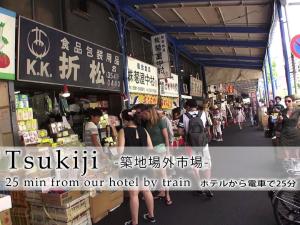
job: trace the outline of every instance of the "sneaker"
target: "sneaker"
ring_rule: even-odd
[[[148,222],[155,223],[156,222],[155,217],[150,217],[148,213],[146,213],[146,215],[145,213],[143,217],[144,219],[144,220]]]
[[[125,221],[124,225],[133,225],[132,221],[130,220],[126,222]],[[138,225],[137,223],[136,225]]]

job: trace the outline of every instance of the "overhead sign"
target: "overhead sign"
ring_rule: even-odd
[[[136,104],[146,104],[157,105],[158,101],[158,96],[156,95],[141,94],[137,93],[131,93],[130,96],[130,102]]]
[[[15,78],[15,37],[16,17],[16,13],[14,12],[0,7],[0,79],[10,80],[14,80]]]
[[[175,97],[176,99],[179,95],[178,75],[172,74],[171,73],[171,78],[163,79],[160,80],[160,96],[171,97]]]
[[[201,80],[194,77],[190,76],[190,95],[193,96],[198,97],[202,97],[203,93],[202,82]]]
[[[58,30],[20,16],[19,25],[19,48],[18,63],[19,67],[18,74],[18,80],[32,82],[55,84],[66,84],[70,86],[84,87],[112,91],[120,91],[120,84],[122,69],[121,54],[114,51]]]
[[[291,50],[295,57],[300,58],[300,34],[298,35],[297,35],[292,39],[291,44]]]
[[[138,60],[131,57],[128,57],[128,67],[127,72],[128,80],[129,92],[132,93],[138,93],[145,94],[158,95],[158,84],[157,69],[156,67]]]
[[[169,55],[168,44],[166,34],[160,34],[151,37],[152,47],[153,57],[154,61],[154,65],[157,66],[158,70],[158,77],[159,79],[163,79],[170,78],[171,76],[170,60]]]

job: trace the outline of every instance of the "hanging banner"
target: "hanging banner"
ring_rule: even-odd
[[[18,75],[18,80],[32,82],[52,84],[64,84],[72,86],[91,88],[102,90],[116,91],[120,91],[120,83],[122,71],[121,54],[114,51],[58,30],[20,16],[19,25],[19,49],[18,62],[19,66]]]
[[[202,85],[202,81],[198,79],[191,76],[190,77],[190,95],[196,97],[202,97],[203,93]]]
[[[130,102],[134,104],[146,104],[157,105],[158,101],[158,96],[156,95],[141,94],[137,93],[130,93]]]
[[[234,86],[232,84],[228,84],[226,87],[226,91],[228,95],[230,95],[234,94]]]
[[[163,79],[160,80],[160,96],[171,97],[175,97],[175,98],[179,96],[178,76],[179,75],[172,74],[171,73],[171,78]]]
[[[16,17],[16,13],[14,12],[0,7],[0,79],[11,80],[15,80],[15,37]]]
[[[158,77],[159,79],[163,79],[170,78],[171,76],[170,60],[169,55],[168,44],[166,34],[160,34],[151,37],[152,49],[153,54],[154,64],[158,69]]]
[[[129,92],[132,93],[138,93],[147,94],[158,95],[158,85],[157,68],[151,65],[138,60],[131,57],[127,57],[128,59],[128,67],[127,71],[128,81]]]

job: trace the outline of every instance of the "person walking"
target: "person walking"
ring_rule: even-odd
[[[239,126],[240,130],[242,130],[243,129],[242,124],[244,123],[245,119],[245,115],[242,107],[241,104],[238,104],[236,111],[236,120]]]
[[[221,129],[222,123],[222,115],[217,105],[215,105],[214,104],[212,113],[213,121],[213,140],[218,141],[223,141],[222,134],[222,127]]]
[[[181,116],[179,122],[178,126],[178,130],[179,134],[185,138],[186,147],[189,151],[188,152],[190,156],[197,155],[201,154],[203,162],[205,162],[206,166],[200,173],[200,168],[194,168],[193,173],[196,181],[200,181],[200,177],[202,176],[206,179],[210,179],[211,175],[211,158],[209,150],[208,145],[207,135],[205,131],[205,127],[207,118],[204,112],[198,111],[197,106],[197,102],[193,99],[189,99],[186,103],[186,113]],[[204,193],[209,198],[213,197],[213,192],[207,190],[203,192],[200,191],[196,192],[200,194]]]
[[[285,103],[287,107],[283,110],[282,111],[278,117],[277,123],[278,123],[279,127],[280,128],[276,131],[281,133],[276,135],[279,136],[279,145],[285,147],[289,146],[298,147],[300,146],[300,110],[296,108],[295,103],[295,97],[291,95],[285,97]],[[289,160],[290,156],[290,151],[285,150],[287,151],[284,151],[284,158]],[[297,152],[298,158],[299,156]]]
[[[148,155],[147,149],[153,149],[152,142],[150,137],[146,130],[140,126],[138,126],[138,122],[139,122],[134,110],[124,110],[121,114],[121,120],[122,118],[124,128],[119,131],[117,145],[119,154],[124,154],[132,156],[137,155],[141,155],[145,156]],[[157,222],[154,216],[154,203],[153,196],[149,188],[143,187],[142,190],[138,189],[129,190],[130,206],[131,216],[131,220],[127,221],[124,225],[138,225],[139,199],[139,192],[142,191],[147,208],[148,212],[143,216],[144,220],[153,223]],[[124,175],[128,178],[132,177],[141,172],[141,170],[137,171],[133,171],[127,172],[126,170]],[[140,147],[142,148],[135,148]]]
[[[148,105],[144,110],[142,113],[143,120],[146,121],[146,129],[148,132],[151,138],[156,154],[160,156],[162,160],[165,156],[169,155],[169,146],[170,144],[168,132],[168,126],[166,120],[160,118],[155,107],[155,106]],[[170,194],[168,189],[162,187],[161,190],[157,196],[155,196],[155,199],[164,199],[167,206],[173,205],[173,201],[171,199]],[[167,179],[167,172],[166,168],[161,168],[159,172],[159,175],[161,179]]]

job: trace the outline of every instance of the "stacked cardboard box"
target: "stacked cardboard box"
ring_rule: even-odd
[[[1,195],[0,193],[0,225],[12,225],[12,223],[10,213],[10,208],[12,207],[11,198],[10,196],[6,195]]]
[[[28,203],[26,200],[26,192],[24,191],[15,191],[10,193],[11,194],[12,202],[13,207],[11,211],[12,223],[14,225],[30,225],[30,208]]]
[[[91,223],[90,213],[89,194],[85,192],[75,191],[68,192],[56,192],[45,194],[41,194],[41,199],[40,203],[35,197],[35,201],[31,201],[31,224],[34,225],[41,225],[39,224],[48,225],[82,225],[80,224],[90,225]]]
[[[90,197],[90,205],[91,209],[90,209],[92,221],[93,223],[97,223],[98,222],[102,219],[107,216],[109,212],[122,204],[124,198],[123,191],[105,191],[97,193],[94,197]]]

